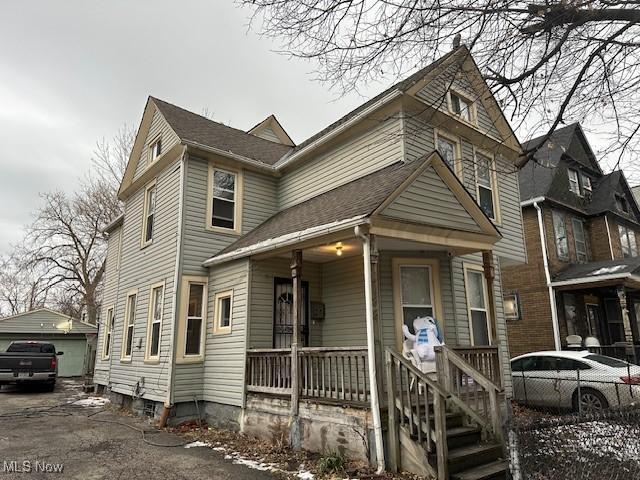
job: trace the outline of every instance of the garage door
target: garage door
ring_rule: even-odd
[[[82,376],[85,358],[86,341],[81,339],[76,340],[72,339],[67,340],[53,340],[56,350],[64,352],[64,355],[58,357],[59,362],[58,371],[58,375],[61,377]]]

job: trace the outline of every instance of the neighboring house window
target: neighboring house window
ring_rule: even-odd
[[[208,211],[209,227],[218,230],[229,231],[237,233],[241,231],[240,225],[241,209],[240,203],[241,195],[241,187],[242,177],[241,173],[220,169],[216,167],[210,167],[210,187]]]
[[[149,147],[150,163],[153,163],[162,153],[162,142],[161,138],[159,138],[153,142]]]
[[[151,291],[149,309],[149,314],[147,328],[146,359],[157,360],[159,357],[160,349],[161,329],[163,310],[164,288],[164,282],[151,286]]]
[[[579,176],[577,171],[573,169],[568,169],[569,187],[571,192],[575,193],[577,195],[581,195],[579,180]]]
[[[217,293],[215,297],[215,306],[214,329],[214,334],[223,334],[230,333],[232,328],[232,324],[233,290]]]
[[[450,111],[459,117],[467,122],[472,123],[474,122],[473,107],[473,102],[463,97],[457,93],[449,92],[450,104]]]
[[[580,174],[582,191],[583,195],[587,193],[591,193],[592,191],[592,186],[590,177],[583,173]]]
[[[436,148],[442,157],[449,166],[457,175],[461,176],[462,171],[462,167],[459,141],[453,138],[443,135],[440,131],[436,130]]]
[[[520,309],[519,294],[516,292],[512,292],[504,294],[503,299],[503,306],[505,318],[507,320],[511,320],[513,321],[521,319]]]
[[[573,218],[572,221],[573,230],[575,247],[577,260],[580,262],[584,262],[588,261],[587,245],[586,241],[586,237],[584,227],[584,223],[581,219]]]
[[[137,293],[130,293],[127,297],[127,301],[125,311],[125,323],[124,328],[122,353],[121,354],[122,359],[130,359],[132,354],[133,338],[135,319],[137,299]]]
[[[465,273],[465,283],[468,311],[468,315],[471,333],[472,345],[476,346],[483,345],[489,345],[491,336],[490,331],[490,320],[488,308],[488,299],[486,281],[482,267],[474,265],[465,265],[464,269]]]
[[[496,195],[495,176],[493,170],[493,159],[486,155],[476,151],[475,155],[476,167],[476,178],[478,202],[480,206],[489,218],[497,221]]]
[[[107,309],[106,321],[105,326],[106,329],[105,332],[103,348],[103,359],[108,359],[110,355],[111,341],[113,332],[114,322],[114,311],[113,306]]]
[[[615,196],[616,202],[616,206],[618,210],[624,213],[629,213],[629,209],[627,199],[622,196],[616,194]]]
[[[552,214],[556,248],[557,254],[560,259],[567,259],[569,254],[568,246],[568,242],[566,230],[565,217],[563,213],[554,210]]]
[[[622,225],[618,225],[620,239],[623,257],[634,257],[638,255],[638,250],[636,240],[635,231],[632,230]]]
[[[207,277],[183,277],[182,287],[183,291],[181,303],[181,317],[179,331],[180,341],[182,346],[178,353],[178,360],[184,362],[197,361],[201,361],[203,357],[204,341],[204,332],[206,324],[207,292]]]
[[[143,246],[147,245],[152,242],[153,238],[154,225],[156,202],[156,187],[155,182],[148,186],[145,191],[145,200],[143,224]]]

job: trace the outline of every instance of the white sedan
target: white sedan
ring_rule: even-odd
[[[640,403],[640,367],[614,358],[583,351],[542,351],[522,355],[511,359],[514,400],[520,404],[541,407],[588,411],[601,410],[611,407]]]

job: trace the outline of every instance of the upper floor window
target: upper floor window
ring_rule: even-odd
[[[209,227],[226,231],[232,231],[236,233],[240,233],[240,221],[241,209],[239,205],[240,198],[241,182],[242,178],[241,173],[222,169],[215,167],[210,167],[209,221]]]
[[[573,230],[575,247],[577,260],[580,262],[584,262],[588,261],[587,244],[585,232],[584,227],[584,223],[581,219],[573,218],[572,221]]]
[[[627,201],[625,197],[616,194],[615,196],[616,202],[616,206],[618,210],[624,213],[629,213],[629,206]]]
[[[143,236],[142,245],[144,246],[152,242],[153,238],[154,224],[156,200],[156,187],[155,182],[145,188],[144,218],[143,219]]]
[[[149,360],[158,359],[160,351],[161,328],[163,309],[164,287],[164,282],[151,286],[151,291],[149,309],[149,314],[147,328],[146,354],[145,359]]]
[[[583,173],[582,173],[580,177],[581,181],[581,186],[583,194],[590,193],[592,192],[592,185],[590,177]]]
[[[576,194],[577,195],[581,195],[580,185],[579,180],[579,175],[577,170],[572,169],[568,169],[569,187],[570,191]]]
[[[469,123],[474,123],[475,119],[473,107],[473,102],[466,98],[455,92],[449,91],[449,110],[463,120]]]
[[[452,170],[460,177],[462,172],[462,167],[459,141],[453,137],[449,137],[436,129],[436,148],[442,157]]]
[[[630,229],[623,225],[618,225],[619,233],[620,238],[623,257],[634,257],[638,255],[638,249],[636,241],[635,231]]]
[[[560,259],[568,259],[569,252],[568,247],[568,241],[567,237],[566,228],[565,217],[563,213],[554,210],[552,215],[553,219],[554,234],[557,254]]]
[[[480,206],[489,218],[496,221],[498,217],[496,205],[497,191],[495,182],[494,167],[494,162],[492,158],[480,152],[475,152],[476,172],[477,198]]]
[[[150,144],[149,149],[149,163],[153,163],[162,153],[162,142],[161,138],[157,138],[154,142]]]

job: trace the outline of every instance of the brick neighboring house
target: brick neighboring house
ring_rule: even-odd
[[[603,173],[579,124],[572,124],[557,131],[520,170],[519,177],[523,221],[528,257],[527,265],[503,267],[505,297],[510,353],[515,356],[532,351],[567,348],[567,335],[579,335],[583,339],[594,336],[602,347],[601,352],[615,356],[629,358],[634,356],[634,349],[628,347],[640,344],[638,321],[640,314],[640,260],[637,256],[640,226],[640,209],[622,172]],[[532,143],[541,141],[533,138]]]

